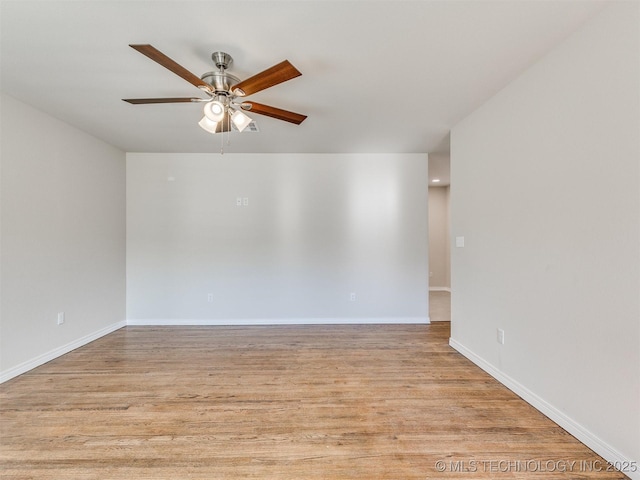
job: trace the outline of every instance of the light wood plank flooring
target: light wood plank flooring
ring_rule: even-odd
[[[431,325],[224,327],[126,327],[0,386],[0,476],[7,479],[172,479],[403,479],[491,478],[576,479],[622,479],[621,473],[601,471],[605,461],[448,346],[449,323]]]

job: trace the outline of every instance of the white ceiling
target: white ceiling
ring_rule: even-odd
[[[243,79],[288,58],[304,75],[248,97],[255,101],[309,115],[307,120],[299,126],[255,114],[260,133],[233,133],[225,152],[300,153],[362,152],[399,153],[447,152],[449,130],[602,8],[607,2],[555,0],[479,1],[350,1],[328,0],[294,1],[55,1],[3,0],[1,4],[1,87],[4,92],[129,152],[215,152],[220,150],[220,136],[208,134],[198,126],[202,106],[195,104],[129,105],[121,98],[199,96],[200,90],[127,46],[132,43],[149,43],[197,75],[214,69],[209,54],[220,49],[232,55],[235,62],[228,71]]]

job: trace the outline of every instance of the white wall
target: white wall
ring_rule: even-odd
[[[453,248],[452,279],[452,345],[507,383],[606,458],[640,461],[640,144],[639,3],[613,4],[452,130],[452,236],[465,236],[465,248]],[[496,342],[496,328],[506,331],[506,343],[502,346]],[[633,478],[640,478],[640,472],[627,472]]]
[[[124,324],[125,316],[125,154],[118,150],[66,124],[8,96],[1,95],[1,277],[2,291],[0,333],[0,381],[6,380]],[[66,323],[57,326],[57,312],[65,312]]]
[[[420,322],[428,321],[427,193],[427,155],[197,154],[153,154],[127,153],[127,320],[139,324],[203,323]],[[249,198],[249,206],[236,207],[236,197]],[[356,301],[350,301],[351,292],[356,293]],[[208,293],[213,293],[214,301],[208,302]]]
[[[443,187],[434,187],[430,186],[428,192],[429,228],[429,240],[428,238],[429,252],[430,282],[429,286],[431,290],[450,290],[450,222],[449,199],[449,186]]]

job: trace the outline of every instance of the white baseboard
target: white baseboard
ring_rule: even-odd
[[[39,356],[4,371],[0,372],[0,384],[13,378],[59,357],[73,350],[83,346],[125,326],[127,321],[123,320],[80,338],[60,347],[54,349]]]
[[[442,291],[451,293],[451,288],[449,287],[439,287],[433,286],[435,287],[429,287],[429,291]]]
[[[590,448],[614,465],[638,465],[637,461],[629,459],[580,424],[569,417],[539,396],[492,365],[455,340],[450,338],[449,345],[483,370],[508,388]],[[630,479],[640,480],[640,470],[635,472],[624,472]]]
[[[352,318],[330,318],[288,318],[282,319],[276,318],[230,319],[127,319],[127,325],[132,326],[233,326],[256,325],[295,325],[350,324],[430,324],[429,317],[396,317]]]

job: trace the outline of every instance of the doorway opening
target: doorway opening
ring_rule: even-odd
[[[428,173],[429,177],[428,198],[429,233],[428,237],[429,265],[429,317],[431,322],[451,321],[451,245],[450,222],[450,153],[431,153],[429,157]]]

